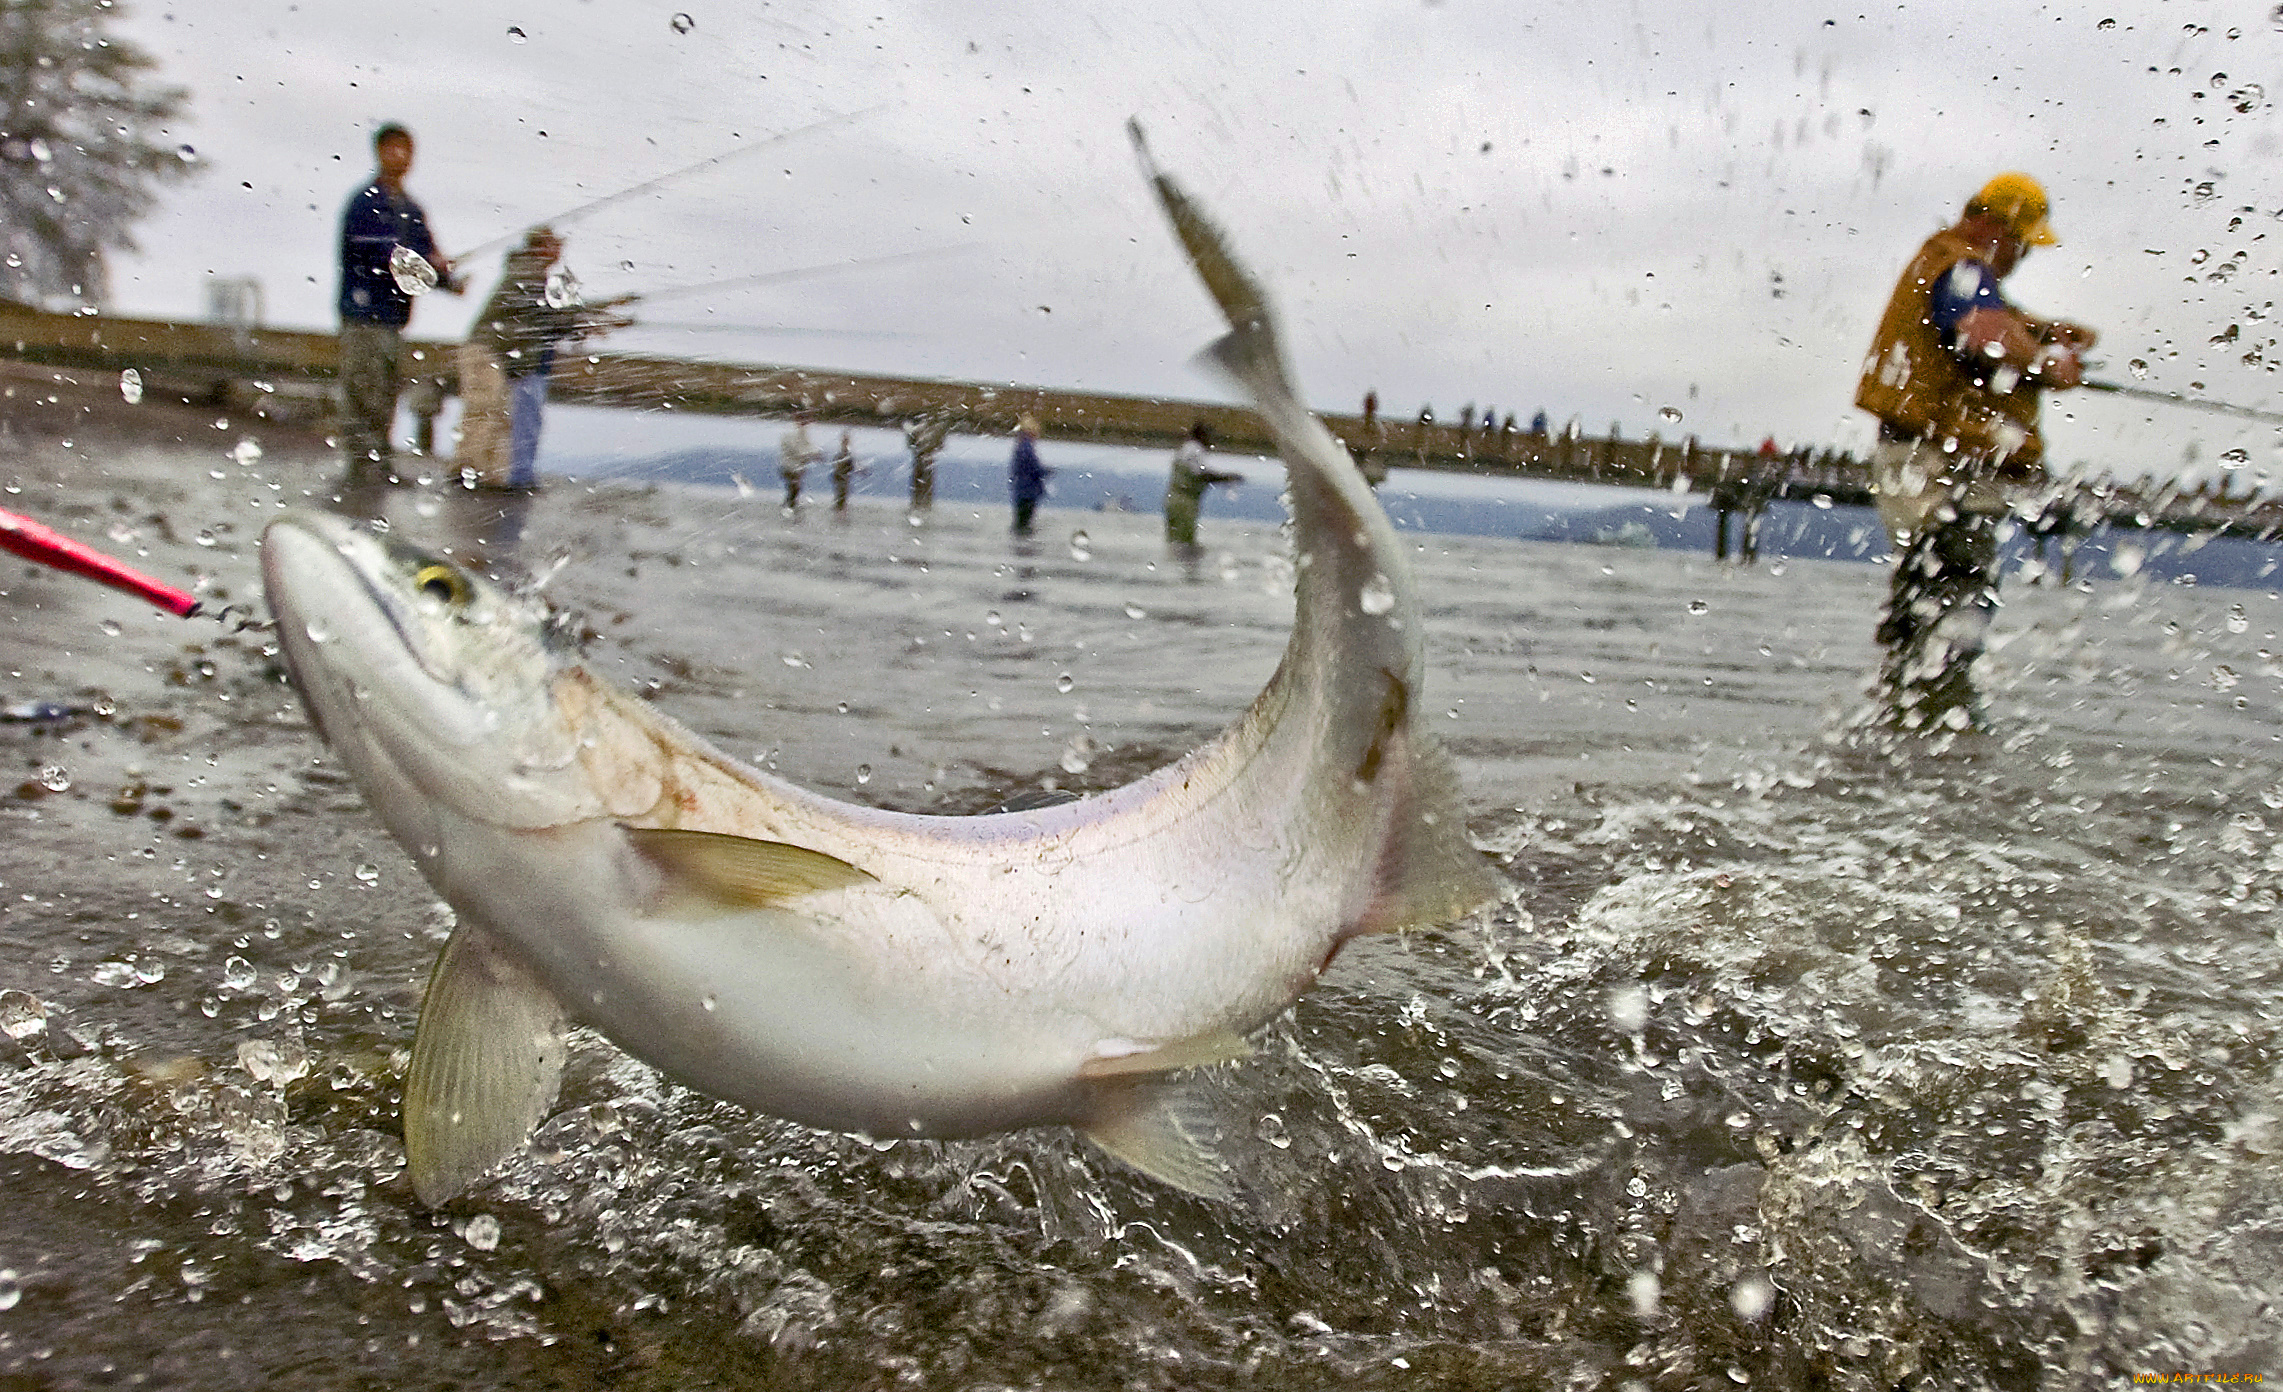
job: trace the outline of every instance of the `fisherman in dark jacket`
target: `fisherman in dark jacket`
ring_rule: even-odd
[[[378,464],[384,474],[392,453],[391,435],[401,381],[401,333],[409,320],[414,293],[406,285],[437,284],[457,295],[465,288],[454,276],[451,262],[438,251],[421,207],[405,191],[403,181],[413,163],[414,143],[402,125],[387,124],[374,134],[376,170],[373,180],[350,199],[342,218],[339,252],[339,377],[341,393],[340,444],[352,470]]]

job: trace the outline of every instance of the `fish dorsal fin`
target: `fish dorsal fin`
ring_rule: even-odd
[[[1160,1073],[1249,1058],[1253,1051],[1250,1044],[1234,1031],[1219,1030],[1160,1045],[1148,1045],[1122,1039],[1104,1040],[1096,1045],[1092,1056],[1079,1066],[1080,1078],[1102,1079]]]
[[[418,1200],[432,1208],[449,1200],[522,1145],[555,1101],[567,1053],[562,1008],[538,979],[473,926],[463,925],[451,936],[432,973],[421,1010],[404,1087],[402,1116],[410,1177]]]
[[[673,897],[725,913],[777,906],[809,894],[877,882],[872,875],[829,854],[785,843],[703,831],[624,827],[631,845],[665,877]]]
[[[1082,1133],[1100,1149],[1154,1179],[1201,1198],[1225,1200],[1234,1196],[1228,1171],[1210,1144],[1217,1130],[1205,1101],[1188,1085],[1151,1078],[1124,1077],[1102,1083],[1096,1093],[1096,1111]]]

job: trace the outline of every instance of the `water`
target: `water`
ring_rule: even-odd
[[[1465,782],[1473,835],[1512,879],[1513,903],[1462,924],[1354,945],[1244,1063],[1206,1079],[1245,1199],[1213,1206],[1139,1179],[1063,1132],[885,1147],[778,1123],[673,1087],[592,1035],[578,1038],[560,1109],[521,1159],[440,1214],[412,1205],[397,1137],[397,1093],[424,975],[451,923],[307,728],[262,639],[154,617],[79,580],[8,570],[9,692],[113,712],[0,729],[22,783],[0,799],[0,988],[10,1005],[0,1055],[1,1372],[45,1385],[536,1385],[872,1387],[2079,1387],[2142,1372],[2273,1370],[2283,1252],[2278,960],[2283,814],[2276,595],[2133,578],[2010,586],[1987,667],[1995,732],[1892,749],[1862,723],[1879,568],[1802,559],[1730,571],[1690,553],[1422,534],[1414,559],[1427,604],[1431,710]],[[354,496],[350,510],[529,571],[578,619],[590,663],[740,755],[842,797],[914,810],[975,810],[1047,790],[1110,787],[1195,745],[1237,714],[1275,666],[1290,619],[1290,571],[1272,527],[1209,518],[1193,566],[1165,557],[1154,517],[1048,510],[1031,546],[1007,538],[1003,510],[942,506],[920,527],[883,502],[785,520],[765,491],[562,486],[514,514],[451,489]],[[49,446],[5,461],[27,511],[90,534],[124,518],[140,565],[242,603],[257,591],[253,539],[276,503],[323,491],[327,465],[276,446],[220,484],[185,455],[120,449],[99,469]]]

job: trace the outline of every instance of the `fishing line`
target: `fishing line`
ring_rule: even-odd
[[[757,150],[769,148],[795,138],[858,120],[886,109],[887,103],[853,112],[835,115],[728,150],[530,223],[461,251],[453,260],[463,262],[505,246],[526,235],[533,227],[570,223],[616,203],[652,191],[664,185]],[[393,277],[404,294],[416,297],[434,290],[440,281],[433,266],[417,253],[400,244],[392,252],[389,265]]]
[[[2230,415],[2272,424],[2283,424],[2283,413],[2202,398],[2189,397],[2170,392],[2099,380],[2085,380],[2079,385],[2088,390],[2157,403]]]

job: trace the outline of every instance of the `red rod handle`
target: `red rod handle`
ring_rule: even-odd
[[[197,613],[201,604],[193,595],[166,585],[26,517],[0,509],[0,548],[38,563],[82,576],[136,595],[177,616],[190,617]]]

